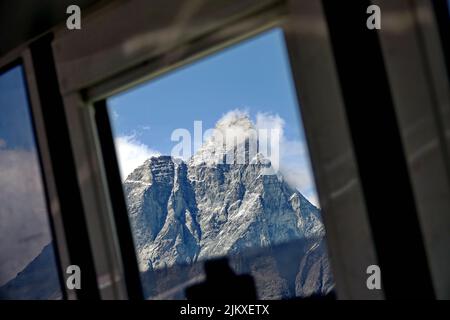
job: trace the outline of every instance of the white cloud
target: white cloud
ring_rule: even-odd
[[[313,175],[306,144],[299,140],[292,139],[288,139],[285,134],[285,120],[277,114],[262,112],[256,114],[255,121],[251,121],[249,111],[245,109],[234,109],[224,114],[217,122],[216,127],[228,135],[233,136],[248,137],[250,132],[255,129],[261,134],[261,129],[268,130],[267,134],[272,136],[276,130],[279,135],[279,152],[271,145],[274,141],[269,136],[268,150],[262,152],[266,154],[271,161],[274,169],[279,169],[285,181],[294,188],[298,190],[314,205],[319,206]]]
[[[319,205],[318,201],[311,167],[307,147],[302,141],[289,139],[284,135],[285,121],[278,114],[262,113],[257,113],[255,125],[257,129],[275,129],[280,131],[280,144],[279,148],[280,152],[280,170],[286,182],[298,190],[312,203],[317,206]]]
[[[277,114],[264,113],[258,112],[256,116],[256,121],[255,125],[257,129],[273,129],[278,130],[282,133],[282,137],[284,137],[284,131],[285,121]]]
[[[0,197],[1,208],[0,221],[0,286],[12,278],[34,259],[51,240],[46,202],[38,159],[34,151],[1,149],[0,154]]]
[[[250,135],[252,129],[254,133],[254,128],[249,115],[248,111],[239,109],[235,109],[230,111],[225,114],[217,121],[216,128],[221,132],[226,143],[226,148],[229,149],[233,148],[235,145],[235,141],[233,141],[233,137],[238,137],[244,139]]]
[[[154,156],[160,155],[159,152],[150,148],[146,145],[138,140],[135,135],[129,135],[127,136],[120,136],[115,139],[115,143],[118,159],[122,180],[125,180],[128,175],[135,169],[148,159]]]
[[[147,125],[144,125],[140,126],[140,129],[144,131],[149,131],[151,128],[151,126]]]
[[[112,110],[111,115],[113,120],[115,121],[119,118],[119,114],[114,110]]]

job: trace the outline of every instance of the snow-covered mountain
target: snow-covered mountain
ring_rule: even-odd
[[[130,174],[123,183],[141,271],[153,280],[151,284],[146,283],[147,296],[156,296],[176,285],[181,281],[187,281],[200,274],[199,261],[220,256],[229,256],[235,270],[250,272],[255,276],[260,298],[278,298],[328,293],[332,288],[333,284],[324,242],[324,229],[320,219],[320,211],[297,190],[288,185],[280,174],[266,174],[271,167],[270,161],[260,153],[251,156],[247,134],[254,126],[246,116],[227,120],[227,124],[218,122],[216,129],[223,132],[223,128],[238,130],[245,144],[241,150],[238,145],[228,148],[218,143],[213,134],[192,158],[186,162],[169,156],[152,157]],[[224,161],[224,156],[244,149],[246,162],[240,164]],[[164,285],[158,285],[156,274],[164,274]],[[172,274],[169,269],[178,270]],[[181,278],[183,272],[187,275]]]

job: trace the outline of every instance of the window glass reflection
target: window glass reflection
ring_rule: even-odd
[[[16,66],[0,75],[0,229],[0,299],[60,299],[62,296],[54,250],[53,248],[42,178],[25,85],[22,66]]]
[[[186,298],[185,289],[204,280],[204,261],[226,257],[227,261],[221,260],[209,265],[210,275],[219,281],[228,274],[232,280],[234,275],[251,275],[260,299],[277,299],[329,294],[334,287],[325,244],[325,234],[304,132],[293,83],[282,30],[274,29],[108,99],[108,106],[130,219],[146,297],[154,299]],[[189,292],[201,294],[199,287]]]

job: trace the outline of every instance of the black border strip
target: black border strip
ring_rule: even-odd
[[[143,299],[143,292],[136,254],[126,203],[124,196],[114,141],[105,99],[94,103],[95,116],[95,120],[107,177],[107,181],[114,214],[115,224],[119,242],[125,277],[125,280],[129,299],[138,300]]]
[[[53,35],[49,34],[33,42],[30,46],[36,81],[47,138],[57,192],[60,204],[62,217],[68,250],[71,263],[79,266],[82,272],[81,281],[81,289],[76,291],[77,299],[100,299],[93,257],[81,197],[69,135],[66,115],[64,111],[63,101],[60,94],[51,43]]]
[[[348,120],[373,236],[382,275],[382,288],[387,299],[424,298],[434,298],[434,294],[414,198],[408,172],[406,159],[403,150],[401,138],[377,32],[366,27],[367,14],[366,9],[372,3],[368,0],[348,1],[322,0],[323,6],[327,22]]]
[[[433,9],[437,24],[438,28],[439,35],[444,56],[445,60],[447,75],[450,80],[450,38],[449,34],[450,30],[450,10],[449,6],[450,2],[446,0],[432,0]]]

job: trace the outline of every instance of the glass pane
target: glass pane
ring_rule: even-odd
[[[262,299],[277,299],[329,294],[334,287],[324,239],[325,235],[298,104],[293,84],[282,31],[275,28],[265,33],[122,93],[111,97],[107,101],[131,224],[146,297],[152,299],[181,299],[186,297],[185,289],[205,279],[204,262],[213,258],[225,257],[229,260],[206,265],[206,277],[225,276],[227,262],[235,275],[250,275],[256,286],[257,296]],[[189,292],[197,292],[198,286]]]
[[[61,299],[62,295],[50,230],[42,179],[24,80],[23,70],[21,66],[17,66],[0,75],[0,188],[0,299]]]

